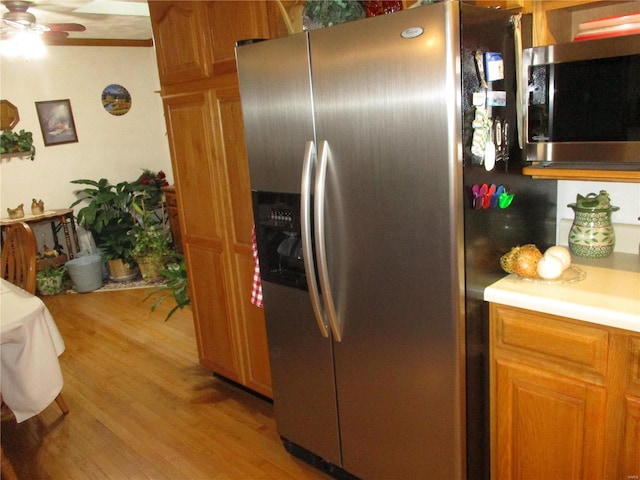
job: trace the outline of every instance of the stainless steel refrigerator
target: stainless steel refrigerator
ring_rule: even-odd
[[[279,432],[288,450],[339,478],[357,477],[368,480],[488,478],[487,307],[482,300],[482,288],[500,276],[499,255],[518,243],[553,244],[556,183],[523,178],[516,134],[512,14],[450,2],[443,2],[272,40],[240,42],[236,52],[271,362],[275,413]],[[484,89],[475,60],[477,52],[499,52],[504,58],[504,79],[492,82],[491,89],[505,92],[506,105],[492,109],[502,122],[513,126],[500,147],[503,154],[490,172],[471,152],[473,93]],[[472,184],[501,184],[516,194],[510,208],[476,208]]]

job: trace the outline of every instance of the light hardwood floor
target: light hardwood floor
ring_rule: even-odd
[[[282,446],[277,434],[271,404],[217,378],[199,366],[191,314],[188,310],[180,311],[168,321],[164,320],[169,304],[150,314],[151,301],[144,302],[146,289],[59,295],[44,299],[66,341],[66,350],[60,358],[65,382],[63,393],[71,412],[64,417],[55,403],[38,416],[20,424],[10,421],[2,421],[2,446],[21,479],[105,479],[300,480],[325,480],[329,477],[289,455]]]

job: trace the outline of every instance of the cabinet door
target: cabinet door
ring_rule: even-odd
[[[222,205],[225,201],[217,177],[221,176],[216,166],[215,143],[212,137],[215,104],[207,91],[171,97],[164,99],[166,121],[168,126],[174,176],[177,186],[178,208],[184,227],[183,247],[186,259],[201,364],[235,381],[242,380],[241,360],[237,354],[238,348],[233,309],[233,284],[228,268],[226,236]]]
[[[210,74],[209,70],[212,63],[211,54],[209,49],[210,35],[207,23],[205,3],[196,1],[167,1],[149,0],[149,6],[160,80],[162,85],[175,84],[205,78]]]
[[[235,43],[240,40],[261,38],[265,39],[269,38],[269,27],[266,3],[262,1],[205,1],[211,34],[211,50],[213,58],[212,75],[219,75],[235,71]]]
[[[494,363],[495,373],[495,384],[491,391],[497,398],[494,411],[494,446],[494,474],[492,478],[508,480],[529,479],[591,479],[596,480],[604,478],[604,461],[606,388],[559,376],[527,366],[499,359]]]
[[[624,426],[623,449],[623,459],[622,474],[619,478],[628,479],[635,479],[640,478],[640,397],[633,397],[629,396],[625,398],[624,412],[625,416]]]
[[[625,479],[635,479],[640,478],[640,336],[634,335],[629,337],[627,362],[628,366],[628,379],[625,390],[623,411],[624,413],[622,450],[623,454],[622,471],[618,477]]]
[[[221,188],[225,197],[224,209],[227,215],[227,239],[235,292],[235,307],[245,371],[244,385],[267,396],[271,396],[271,379],[266,334],[266,328],[263,310],[249,303],[253,276],[253,259],[251,245],[251,235],[253,220],[250,185],[247,158],[245,147],[239,89],[235,86],[218,89],[213,92],[215,99],[215,116],[218,121],[216,132],[216,162],[221,173]]]
[[[190,290],[200,362],[205,367],[227,378],[239,383],[243,383],[243,375],[236,337],[236,331],[232,318],[229,292],[231,288],[226,273],[224,256],[219,248],[212,247],[195,243],[187,243],[185,252],[190,285]]]

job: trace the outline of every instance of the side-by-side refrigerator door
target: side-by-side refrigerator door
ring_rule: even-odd
[[[334,352],[343,463],[344,470],[364,479],[462,479],[462,414],[464,406],[460,385],[461,361],[462,263],[457,251],[462,239],[461,219],[462,206],[458,196],[461,172],[458,148],[460,81],[456,74],[459,43],[457,2],[444,2],[309,32],[310,39],[319,170],[324,172],[324,200],[316,187],[316,199],[324,202],[324,228],[319,228],[316,214],[316,235],[325,238],[328,280],[321,286],[325,298],[330,288],[341,335],[335,335]],[[320,279],[324,279],[321,257],[318,253]]]
[[[286,193],[300,193],[303,157],[306,143],[315,140],[307,41],[305,33],[275,40],[265,41],[237,47],[236,53],[243,119],[252,190]]]
[[[299,194],[306,146],[315,139],[307,35],[299,34],[280,39],[238,47],[236,53],[246,140],[252,190]],[[301,447],[336,465],[341,463],[332,348],[331,340],[321,333],[307,291],[263,281],[264,305],[271,364],[274,407],[278,431],[285,440]]]

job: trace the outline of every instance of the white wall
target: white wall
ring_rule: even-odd
[[[28,61],[2,58],[0,62],[0,97],[11,102],[19,109],[20,121],[15,128],[33,132],[36,156],[34,161],[20,158],[2,159],[0,166],[0,211],[2,218],[7,216],[6,208],[25,203],[25,213],[30,213],[31,198],[43,199],[46,209],[67,208],[76,199],[72,191],[78,187],[68,182],[74,179],[88,178],[92,179],[107,178],[113,183],[136,180],[143,168],[166,171],[169,182],[173,182],[167,136],[164,121],[154,48],[144,47],[50,47],[46,59]],[[79,142],[45,147],[42,138],[34,102],[58,99],[70,99]],[[101,103],[101,93],[105,86],[113,83],[123,85],[132,95],[132,109],[124,116],[113,116],[104,110]]]

